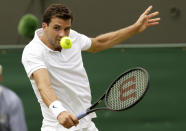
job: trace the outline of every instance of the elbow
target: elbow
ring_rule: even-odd
[[[38,87],[39,92],[43,92],[47,90],[49,90],[53,87],[49,84],[45,84],[47,83],[43,84],[40,84],[36,87]]]
[[[104,45],[103,47],[104,43],[103,45],[102,42],[98,39],[92,39],[92,44],[90,48],[89,50],[88,48],[88,52],[95,53],[99,52],[104,49]]]
[[[41,86],[37,86],[40,93],[41,92],[44,90],[44,87]]]
[[[96,48],[94,49],[88,50],[88,52],[92,53],[96,53],[102,51]]]

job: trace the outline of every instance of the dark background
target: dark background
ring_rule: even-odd
[[[22,45],[27,44],[29,40],[18,36],[17,31],[17,26],[22,16],[27,13],[32,13],[41,21],[43,11],[49,4],[54,3],[64,3],[72,9],[74,17],[73,28],[79,32],[87,35],[93,37],[98,35],[104,33],[116,30],[130,25],[136,22],[136,21],[141,14],[149,5],[153,5],[153,11],[159,11],[160,13],[161,21],[159,26],[151,28],[140,34],[124,42],[125,43],[154,43],[152,44],[161,43],[184,43],[186,31],[185,32],[186,18],[186,7],[185,9],[186,1],[184,0],[1,0],[0,9],[0,16],[1,20],[0,29],[0,44],[5,45],[10,44],[8,45],[17,44]]]

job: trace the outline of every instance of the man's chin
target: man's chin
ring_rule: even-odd
[[[58,41],[57,40],[56,45],[60,46],[60,41]]]
[[[61,51],[62,47],[59,45],[61,44],[56,44],[56,49],[60,49]]]

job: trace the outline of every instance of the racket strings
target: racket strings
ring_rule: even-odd
[[[121,110],[126,108],[132,105],[139,99],[142,97],[147,87],[147,79],[148,79],[144,71],[140,70],[135,70],[131,72],[130,72],[127,74],[123,75],[120,79],[115,82],[110,90],[107,95],[106,102],[109,107],[114,110]]]

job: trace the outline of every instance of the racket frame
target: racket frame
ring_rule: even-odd
[[[128,109],[136,105],[144,96],[149,88],[149,84],[150,78],[149,74],[144,68],[140,67],[136,67],[131,69],[130,69],[118,76],[115,80],[115,81],[112,82],[110,86],[107,90],[105,94],[105,104],[108,109],[108,110],[117,111],[123,111]],[[118,109],[120,110],[110,108],[110,105],[109,107],[107,100],[108,102],[108,95],[114,84],[116,84],[117,81],[126,74],[132,71],[136,71],[134,70],[142,70],[145,74],[147,77],[147,82],[146,80],[147,85],[146,83],[146,88],[142,95],[137,99],[138,100],[134,102],[134,103],[127,107],[123,109]]]

